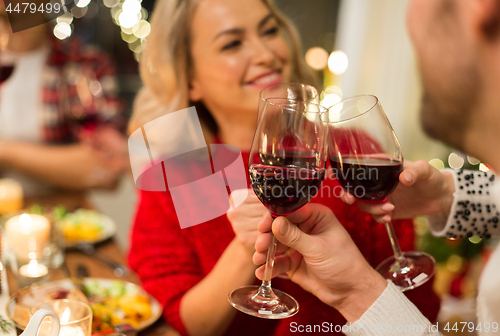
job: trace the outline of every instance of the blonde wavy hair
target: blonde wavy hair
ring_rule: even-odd
[[[189,101],[189,82],[192,75],[192,62],[190,50],[190,23],[197,4],[201,0],[157,0],[151,19],[151,30],[141,58],[139,69],[144,86],[138,93],[133,104],[133,113],[128,129],[130,133],[148,122],[168,113],[182,109],[194,104]],[[287,17],[274,5],[273,0],[261,0],[274,16],[289,47],[291,55],[292,76],[291,81],[317,85],[317,80],[315,74],[306,64],[302,55],[302,48],[299,35],[295,27]],[[209,111],[198,104],[197,109],[204,128],[214,134],[217,130],[217,126]]]

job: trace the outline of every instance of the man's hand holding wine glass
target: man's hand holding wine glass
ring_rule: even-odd
[[[248,192],[248,196],[242,204],[227,213],[228,220],[229,220],[235,233],[237,240],[248,249],[250,257],[255,252],[254,245],[255,247],[256,240],[259,233],[257,229],[258,225],[264,214],[268,214],[268,211],[255,194],[251,188],[247,190],[234,190],[231,194],[232,197],[235,193]]]
[[[260,223],[258,228],[260,233],[255,244],[256,251],[253,260],[256,265],[265,264],[267,252],[271,242],[271,229],[279,243],[278,251],[288,251],[276,257],[273,270],[273,276],[283,273],[287,273],[291,280],[316,296],[322,301],[340,311],[348,321],[355,321],[365,312],[384,290],[387,285],[386,280],[368,264],[345,229],[336,218],[330,209],[320,204],[309,204],[285,217],[280,217],[273,221],[270,215],[265,216]],[[264,265],[256,269],[256,276],[262,280],[264,273]]]
[[[359,201],[358,206],[361,210],[371,214],[375,220],[381,223],[387,222],[393,219],[411,218],[423,215],[430,215],[440,213],[449,213],[452,203],[455,190],[453,175],[448,172],[441,172],[425,161],[420,160],[415,162],[405,161],[403,170],[399,177],[399,184],[389,198],[387,202],[378,204]],[[342,196],[342,200],[348,204],[352,204],[356,201],[352,195],[345,193]]]

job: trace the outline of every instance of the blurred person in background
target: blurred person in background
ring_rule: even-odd
[[[113,188],[122,172],[129,167],[126,140],[123,134],[126,123],[123,115],[124,105],[117,95],[118,88],[115,76],[115,67],[108,56],[95,48],[83,45],[74,37],[61,42],[54,37],[49,23],[13,33],[9,26],[5,6],[0,3],[0,18],[2,22],[0,61],[2,80],[0,87],[0,176],[12,178],[20,182],[27,196],[41,195],[61,190],[85,190],[91,188]]]
[[[291,82],[315,83],[315,78],[305,64],[296,30],[287,18],[268,0],[158,0],[152,16],[150,33],[140,64],[141,75],[145,85],[136,98],[133,115],[129,127],[129,133],[168,112],[173,112],[195,105],[203,125],[206,143],[222,143],[237,146],[242,152],[243,159],[246,165],[256,126],[259,92],[269,85]],[[296,298],[300,305],[299,313],[287,319],[275,320],[258,319],[239,312],[228,303],[228,293],[238,287],[258,282],[254,276],[255,266],[252,262],[259,220],[268,212],[251,189],[245,203],[227,214],[196,226],[181,229],[168,188],[166,192],[141,191],[131,238],[129,264],[138,274],[145,289],[161,302],[167,322],[184,335],[284,335],[290,333],[290,323],[294,322],[302,325],[326,321],[335,325],[343,324],[344,320],[339,313],[287,279],[275,279],[273,285]],[[333,210],[370,263],[376,265],[392,254],[385,227],[376,223],[369,215],[326,192],[312,200]],[[429,319],[434,320],[439,309],[439,300],[432,290],[431,282],[408,294]],[[396,230],[403,250],[413,250],[415,237],[412,220],[395,221]],[[335,179],[324,179],[323,186],[332,189],[339,184]],[[181,136],[180,124],[175,124],[163,133],[177,132]]]
[[[495,173],[500,170],[500,156],[498,151],[500,116],[500,1],[440,0],[413,0],[408,9],[407,24],[418,59],[423,87],[421,118],[425,131],[431,136],[492,165],[494,172],[446,170],[439,171],[423,161],[405,162],[405,168],[400,177],[400,183],[385,205],[374,205],[358,202],[359,206],[380,221],[419,215],[428,215],[430,231],[437,236],[452,238],[478,236],[489,238],[500,235],[500,184]],[[265,262],[267,248],[270,244],[270,229],[281,244],[279,251],[285,252],[289,246],[293,252],[275,259],[275,275],[286,272],[292,280],[314,294],[327,304],[338,309],[351,324],[345,327],[347,335],[430,335],[438,332],[423,315],[391,282],[384,279],[369,265],[337,219],[328,208],[312,204],[303,208],[286,218],[278,218],[273,223],[269,216],[259,224],[260,235],[257,241],[254,262],[259,265]],[[479,282],[476,305],[477,321],[459,321],[459,331],[481,335],[498,335],[500,330],[500,248],[498,244],[486,263]],[[263,277],[264,265],[255,272],[259,277]],[[456,330],[457,323],[450,322],[447,329]],[[406,332],[397,331],[398,326],[405,328]],[[359,283],[360,278],[367,279],[365,283]],[[370,329],[367,325],[380,327]]]

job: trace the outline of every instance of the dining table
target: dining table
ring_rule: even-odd
[[[86,276],[94,278],[119,279],[140,285],[139,277],[132,271],[128,274],[118,277],[112,268],[97,258],[92,254],[88,255],[77,249],[69,248],[65,252],[65,259],[63,265],[51,271],[51,280],[58,280],[66,278],[78,276],[82,269],[87,273]],[[30,197],[24,199],[24,208],[27,209],[33,204],[37,204],[48,210],[57,205],[62,205],[71,211],[81,208],[99,210],[97,206],[89,202],[87,194],[78,192],[65,192],[46,196]],[[120,247],[114,237],[110,237],[104,241],[95,244],[95,251],[100,254],[122,265],[126,265],[126,257],[124,252]],[[180,335],[175,329],[168,325],[161,316],[156,322],[137,333],[138,336],[171,336]],[[6,270],[9,289],[11,295],[19,289],[14,274],[8,266]],[[18,330],[18,334],[22,331]]]

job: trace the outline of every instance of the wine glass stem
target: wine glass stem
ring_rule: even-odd
[[[395,233],[394,228],[391,221],[385,223],[385,224],[391,244],[394,254],[396,261],[396,262],[400,262],[404,261],[404,256],[403,258],[402,252]]]
[[[271,231],[271,244],[268,250],[267,258],[266,263],[264,275],[262,283],[259,289],[252,298],[255,302],[265,302],[273,304],[277,304],[279,302],[277,297],[272,290],[271,286],[271,282],[274,263],[275,253],[277,245],[276,239]],[[273,222],[276,217],[273,216]]]
[[[275,251],[276,251],[277,243],[275,236],[271,233],[272,238],[270,248],[269,246],[267,257],[265,270],[263,280],[262,286],[269,287],[270,289],[271,285],[271,282],[274,263]]]

